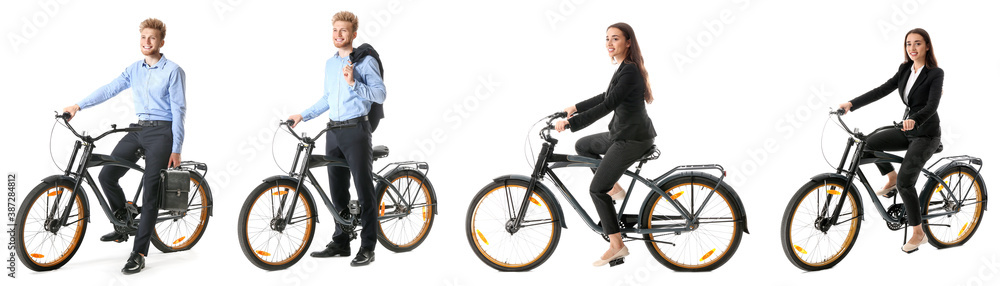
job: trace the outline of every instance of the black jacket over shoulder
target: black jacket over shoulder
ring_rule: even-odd
[[[904,119],[913,119],[916,124],[914,129],[905,132],[906,136],[923,137],[941,137],[940,121],[937,111],[942,92],[942,86],[944,75],[943,69],[937,68],[932,68],[925,66],[920,72],[904,102],[907,107]],[[880,86],[850,101],[852,105],[852,111],[878,100],[889,94],[894,90],[898,90],[901,100],[909,78],[911,74],[912,62],[901,64],[896,74],[886,82]]]
[[[655,138],[656,134],[650,119],[647,114],[644,98],[646,91],[646,83],[635,63],[622,63],[613,76],[606,92],[575,104],[579,114],[569,119],[570,129],[574,132],[583,129],[614,110],[614,116],[608,126],[612,140],[616,141],[623,140],[643,140]]]

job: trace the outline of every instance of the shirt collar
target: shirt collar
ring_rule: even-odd
[[[153,68],[162,69],[165,65],[166,61],[166,57],[162,52],[160,55],[161,57],[157,63],[153,66]],[[142,61],[141,59],[142,65],[142,67],[149,68],[150,68],[148,64],[144,61],[146,60],[144,58]]]
[[[913,74],[919,74],[922,70],[922,69],[926,67],[926,64],[922,66],[915,71],[912,69],[912,65],[910,69],[912,75]]]

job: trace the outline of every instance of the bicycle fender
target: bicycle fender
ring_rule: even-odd
[[[273,183],[277,184],[278,181],[286,180],[291,182],[296,185],[301,185],[300,193],[307,197],[311,209],[316,210],[315,213],[318,213],[318,208],[316,207],[316,203],[312,196],[310,192],[308,192],[306,186],[303,184],[298,184],[300,183],[298,179],[285,175],[274,175],[263,180],[264,183]],[[314,220],[318,223],[319,221],[319,215],[315,215]]]
[[[819,182],[828,179],[838,179],[846,182],[849,186],[847,191],[853,193],[858,199],[858,206],[859,214],[862,220],[864,220],[864,200],[853,183],[847,181],[847,177],[843,175],[835,173],[824,173],[813,176],[810,180],[815,182]]]
[[[433,187],[429,179],[424,175],[425,183],[430,191],[431,198],[435,202],[435,206],[432,208],[433,214],[438,215],[438,208],[436,204],[438,200],[436,196],[436,192]],[[421,174],[424,174],[415,168],[409,167],[397,167],[386,173],[383,179],[393,176],[395,173],[409,170],[410,171],[414,171]],[[385,186],[385,182],[380,181],[376,186],[375,190],[379,190]]]
[[[566,224],[566,218],[564,214],[563,210],[558,200],[554,195],[548,188],[548,187],[540,182],[537,182],[536,186],[539,192],[545,193],[554,199],[552,204],[556,207],[555,208],[559,215],[560,225],[563,228],[568,228]],[[530,182],[530,177],[523,175],[513,174],[496,177],[492,181],[497,182],[508,180],[521,180],[525,182]]]
[[[209,184],[206,179],[199,173],[192,170],[188,172],[190,172],[192,178],[196,178],[203,183],[203,187],[204,191],[203,192],[206,196],[208,207],[207,211],[209,216],[213,216],[214,204],[214,199]]]
[[[926,197],[931,195],[937,187],[938,181],[928,178],[921,192],[920,191],[919,201],[922,202],[926,199]],[[943,172],[948,168],[956,166],[967,168],[970,170],[977,170],[971,165],[966,163],[956,162],[952,162],[941,166],[933,173],[939,177],[944,176]],[[983,211],[987,210],[988,194],[982,174],[980,173],[978,179],[984,183],[979,187],[982,189],[983,201],[982,199]]]
[[[57,183],[63,181],[67,182],[68,185],[76,185],[77,181],[73,178],[69,176],[63,175],[51,175],[41,180],[42,182],[49,183]],[[83,204],[89,207],[89,199],[82,187],[83,186],[77,186],[77,189],[82,191],[74,192],[80,194],[81,201]],[[89,224],[91,219],[88,212],[86,219]]]
[[[745,211],[745,207],[737,192],[729,185],[724,181],[713,175],[702,172],[690,171],[684,171],[672,175],[659,181],[660,186],[665,183],[681,177],[701,177],[713,181],[721,182],[721,186],[733,192],[730,192],[736,202],[736,208],[742,219],[740,223],[743,231],[749,235],[748,224],[748,218]],[[650,200],[652,196],[657,195],[657,192],[650,192],[647,196],[646,200]]]

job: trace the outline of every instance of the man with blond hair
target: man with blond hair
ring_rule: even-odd
[[[181,148],[184,138],[184,120],[186,108],[185,93],[185,73],[177,64],[166,59],[159,50],[164,44],[166,28],[163,22],[153,17],[140,22],[140,50],[145,58],[126,67],[125,71],[111,82],[103,86],[81,101],[64,109],[72,118],[79,111],[104,102],[128,88],[132,88],[135,111],[139,121],[129,127],[142,127],[141,131],[129,133],[118,142],[111,155],[134,163],[139,159],[137,152],[144,149],[145,165],[142,181],[143,193],[140,221],[137,229],[117,228],[112,232],[101,237],[102,241],[125,242],[133,232],[136,237],[132,251],[122,271],[126,274],[139,273],[145,266],[145,257],[148,253],[150,239],[155,227],[160,186],[159,173],[165,168],[178,166],[181,162]],[[119,166],[104,166],[98,178],[112,210],[118,219],[129,222],[135,217],[126,210],[126,198],[118,181],[129,169]]]
[[[301,121],[313,119],[329,109],[330,129],[326,135],[326,156],[330,159],[345,159],[350,169],[328,166],[332,202],[338,213],[346,209],[350,199],[349,184],[352,177],[358,194],[361,211],[360,216],[362,229],[360,250],[351,262],[352,267],[367,265],[374,260],[374,249],[376,240],[377,216],[377,207],[376,196],[372,178],[372,131],[376,125],[373,121],[382,116],[371,112],[373,104],[382,104],[387,94],[382,80],[380,65],[373,56],[365,56],[355,63],[351,62],[352,53],[356,52],[352,41],[357,37],[358,19],[352,12],[343,11],[335,14],[332,20],[334,45],[338,52],[326,62],[324,93],[318,102],[300,114],[293,115],[288,118],[294,121],[293,127]],[[324,250],[311,253],[313,257],[350,256],[350,235],[337,226],[332,240]]]

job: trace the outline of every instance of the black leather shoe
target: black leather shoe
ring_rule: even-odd
[[[129,257],[123,269],[122,268],[122,273],[127,274],[132,274],[139,273],[145,266],[144,256],[136,252],[132,252]]]
[[[350,254],[350,246],[331,241],[331,242],[327,244],[325,249],[321,251],[311,252],[310,256],[319,258],[336,257],[348,257]]]
[[[368,250],[363,248],[359,250],[359,251],[355,258],[351,262],[351,266],[364,266],[369,264],[374,261],[374,254],[373,250]]]
[[[104,242],[108,242],[112,241],[120,243],[128,240],[129,236],[127,233],[121,233],[117,231],[113,231],[113,232],[107,234],[100,237],[100,240]]]

